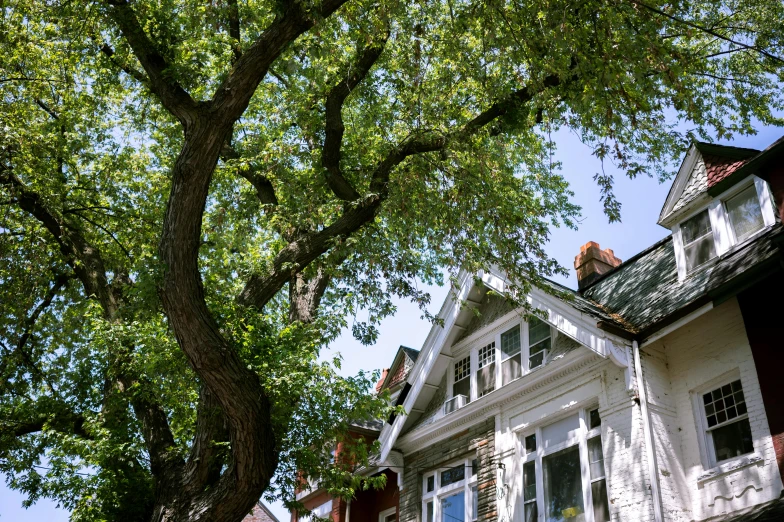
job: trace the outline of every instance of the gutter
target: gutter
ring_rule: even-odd
[[[648,406],[647,393],[641,363],[639,346],[637,341],[633,341],[633,347],[635,370],[637,377],[638,390],[643,424],[643,428],[646,445],[646,454],[649,471],[649,476],[653,500],[654,518],[654,522],[663,522],[663,511],[660,487],[658,476],[658,467],[650,418]]]

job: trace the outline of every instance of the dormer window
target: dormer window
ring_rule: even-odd
[[[742,242],[756,232],[764,227],[764,222],[759,199],[755,186],[752,185],[747,188],[737,195],[727,200],[726,205],[727,214],[734,234],[737,242]]]
[[[681,226],[683,246],[686,260],[687,271],[691,272],[694,269],[702,265],[716,256],[716,251],[713,231],[711,226],[710,217],[707,209],[684,222]]]
[[[724,255],[742,243],[749,240],[766,228],[775,225],[775,218],[770,190],[766,182],[755,176],[752,176],[701,204],[707,206],[679,224],[673,225],[673,243],[675,250],[679,279],[683,280],[691,273],[706,265],[713,259]]]

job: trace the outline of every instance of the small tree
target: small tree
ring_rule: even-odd
[[[659,0],[429,1],[362,0],[278,1],[107,0],[100,2],[9,0],[0,12],[0,303],[0,387],[0,466],[12,486],[36,498],[52,497],[72,511],[72,519],[240,521],[263,492],[292,502],[297,469],[314,476],[334,476],[319,448],[345,433],[348,420],[381,414],[385,403],[369,393],[372,377],[339,378],[331,365],[317,362],[318,353],[360,309],[370,317],[353,325],[354,335],[368,343],[375,341],[377,320],[394,312],[393,296],[413,299],[424,309],[429,299],[416,282],[441,283],[441,274],[498,266],[523,293],[561,268],[543,252],[550,226],[573,226],[578,210],[551,154],[548,132],[566,126],[630,174],[665,175],[667,162],[695,136],[753,133],[752,119],[774,124],[781,105],[783,9],[780,0],[667,2]],[[597,176],[611,220],[619,217],[610,176]],[[353,462],[367,461],[368,447]]]

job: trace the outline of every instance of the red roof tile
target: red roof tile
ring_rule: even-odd
[[[745,164],[748,160],[742,159],[731,158],[708,154],[703,154],[703,159],[705,163],[708,179],[708,188],[712,187],[730,175]]]

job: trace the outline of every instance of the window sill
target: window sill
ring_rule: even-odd
[[[761,467],[764,463],[764,459],[760,456],[755,454],[751,454],[746,456],[742,456],[718,465],[708,470],[697,478],[697,483],[699,487],[712,480],[717,479],[745,468],[757,465]]]

